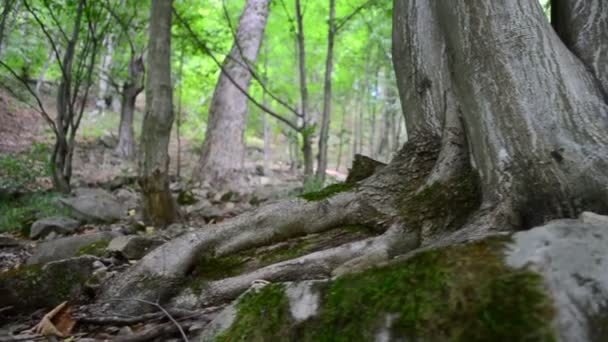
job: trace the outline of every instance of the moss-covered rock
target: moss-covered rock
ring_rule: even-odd
[[[84,293],[84,284],[92,276],[94,257],[85,256],[77,258],[68,259],[49,263],[43,266],[39,265],[32,265],[8,271],[0,274],[0,307],[12,307],[15,312],[27,312],[32,309],[53,307],[66,300],[76,300],[83,299]]]
[[[477,243],[421,253],[405,262],[342,277],[328,284],[322,293],[317,316],[302,323],[296,323],[290,313],[289,302],[281,285],[271,285],[243,297],[239,303],[237,316],[232,326],[217,338],[221,341],[370,341],[381,335],[388,336],[392,340],[453,341],[554,341],[555,337],[551,323],[554,316],[554,310],[542,287],[542,276],[532,272],[508,267],[503,263],[502,242],[495,239]]]
[[[110,242],[110,240],[100,240],[89,244],[82,247],[76,252],[76,256],[90,255],[93,256],[103,256],[105,253],[108,246]]]

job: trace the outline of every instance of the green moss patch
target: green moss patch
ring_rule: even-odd
[[[310,192],[300,195],[300,197],[308,201],[318,201],[334,196],[335,194],[349,191],[354,188],[354,184],[342,183],[337,183],[328,186],[318,191],[314,192]]]
[[[466,172],[462,175],[453,179],[446,183],[441,183],[437,182],[425,188],[421,191],[403,200],[401,204],[401,213],[405,222],[408,226],[419,230],[424,226],[428,227],[426,233],[458,229],[464,224],[471,214],[477,210],[481,203],[481,199],[478,176],[473,170]]]
[[[221,341],[371,341],[383,327],[388,326],[393,339],[432,341],[555,341],[555,336],[551,324],[554,314],[554,309],[542,286],[542,276],[529,271],[512,269],[504,265],[502,254],[503,241],[496,240],[488,241],[424,252],[402,263],[342,277],[331,283],[323,292],[322,304],[318,317],[294,327],[282,290],[277,284],[245,297],[239,306],[238,318],[232,327],[221,336]],[[387,317],[392,317],[391,323],[387,325]]]
[[[253,291],[246,294],[242,299],[237,306],[238,313],[235,321],[229,329],[217,337],[216,341],[220,342],[243,341],[261,342],[268,341],[285,341],[288,335],[289,323],[285,320],[290,318],[289,306],[289,302],[284,293],[284,287],[279,284],[271,284],[257,291]]]
[[[38,218],[56,216],[67,216],[70,210],[63,208],[57,204],[57,200],[60,196],[58,194],[49,192],[34,192],[15,199],[0,201],[0,232],[19,232],[24,236],[29,236],[29,231],[31,226]]]
[[[100,257],[104,255],[108,246],[110,242],[110,240],[101,240],[92,243],[88,245],[82,247],[77,251],[76,256],[80,256],[87,255],[96,256]]]

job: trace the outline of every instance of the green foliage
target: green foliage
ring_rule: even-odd
[[[502,251],[505,241],[497,238],[481,242],[424,252],[404,262],[341,277],[320,290],[322,294],[320,316],[295,326],[281,285],[271,285],[255,293],[247,294],[238,306],[237,320],[221,337],[220,341],[346,341],[350,342],[374,340],[375,334],[383,327],[388,326],[394,339],[430,341],[556,341],[551,322],[555,314],[550,298],[544,292],[541,276],[530,271],[513,269],[503,264]]]
[[[55,193],[39,192],[26,195],[13,200],[0,201],[0,232],[19,232],[24,236],[29,236],[29,229],[32,223],[38,219],[45,217],[66,215],[70,212],[58,204],[57,201],[60,195]]]
[[[77,251],[76,256],[82,256],[87,255],[96,256],[100,257],[104,255],[108,246],[110,242],[110,240],[100,240],[87,245],[82,247]]]
[[[0,190],[7,192],[11,192],[19,190],[34,190],[37,188],[36,183],[37,178],[42,177],[49,176],[51,170],[49,160],[49,146],[35,142],[29,152],[17,155],[10,155],[0,156]]]
[[[335,183],[324,188],[318,191],[306,192],[300,196],[302,198],[308,201],[319,201],[330,197],[338,193],[350,191],[354,186],[353,184],[343,183]],[[309,188],[314,188],[315,184],[313,182],[313,185],[309,185]],[[306,190],[306,184],[305,187]]]

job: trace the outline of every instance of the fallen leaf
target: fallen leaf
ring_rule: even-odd
[[[47,313],[37,325],[32,328],[32,332],[45,336],[51,336],[66,337],[70,335],[75,323],[71,316],[71,309],[67,304],[67,302],[63,302],[48,313]]]

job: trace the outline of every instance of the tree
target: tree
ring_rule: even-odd
[[[139,162],[140,183],[142,190],[142,197],[144,222],[158,226],[165,226],[171,223],[176,219],[177,213],[176,205],[169,189],[169,160],[168,149],[173,121],[173,113],[171,71],[171,26],[172,0],[152,0],[148,47],[148,76],[146,80],[146,105],[142,128],[141,143],[141,152]]]
[[[482,238],[497,232],[525,229],[554,218],[574,217],[584,210],[608,212],[608,116],[608,106],[605,90],[605,64],[589,56],[604,56],[608,48],[607,33],[608,7],[596,6],[600,2],[571,0],[567,8],[578,10],[568,12],[562,32],[574,32],[579,39],[575,46],[558,36],[545,17],[540,4],[526,0],[492,1],[394,0],[393,57],[409,140],[391,162],[368,177],[335,190],[270,204],[207,229],[180,237],[156,249],[104,290],[105,297],[132,295],[149,300],[171,294],[175,287],[167,286],[141,288],[142,279],[155,279],[154,284],[174,284],[190,270],[197,255],[222,256],[289,237],[320,232],[348,224],[362,224],[383,232],[379,236],[314,253],[219,281],[207,283],[203,291],[184,293],[199,299],[198,303],[213,305],[236,297],[250,287],[252,280],[285,281],[324,278],[371,266],[415,250]],[[132,313],[137,306],[124,304],[119,310]],[[589,14],[592,7],[601,13]]]
[[[330,7],[328,25],[328,43],[326,61],[324,84],[324,93],[322,119],[320,131],[319,144],[319,149],[318,153],[316,177],[323,183],[325,179],[325,172],[327,168],[327,158],[329,137],[330,119],[331,112],[332,90],[333,53],[334,48],[335,26],[335,0],[329,0],[329,9]]]
[[[214,93],[209,112],[209,117],[204,144],[201,153],[200,166],[196,171],[196,178],[208,181],[212,184],[220,186],[236,185],[237,175],[242,168],[245,155],[244,133],[248,110],[248,98],[241,90],[248,91],[252,76],[250,69],[256,62],[263,38],[269,11],[269,0],[248,0],[241,16],[233,47],[225,61]],[[233,82],[237,83],[240,89]]]

